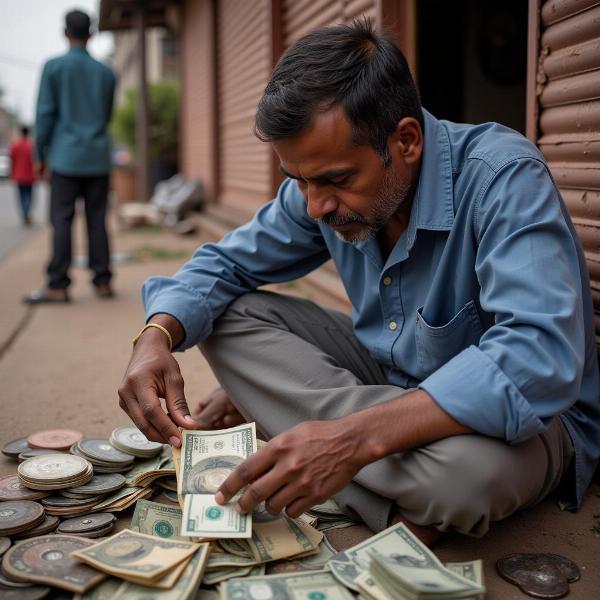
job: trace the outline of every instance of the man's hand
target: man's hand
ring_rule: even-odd
[[[246,419],[240,414],[223,389],[220,387],[212,391],[209,395],[199,402],[193,410],[193,416],[199,428],[207,430],[228,428],[236,426],[246,422]]]
[[[179,447],[181,443],[181,437],[178,426],[193,430],[197,425],[190,415],[184,393],[184,384],[178,364],[170,352],[165,334],[156,328],[148,328],[141,336],[135,347],[119,390],[120,406],[149,440],[166,443]],[[162,408],[159,398],[165,398],[167,413]],[[164,316],[160,323],[173,325]],[[171,326],[168,330],[176,329]]]
[[[34,171],[38,179],[42,180],[46,179],[46,167],[45,162],[41,161],[39,161],[34,164]]]
[[[238,511],[248,514],[264,500],[267,509],[271,514],[278,514],[285,510],[290,517],[295,518],[312,506],[325,500],[345,487],[359,470],[369,462],[361,445],[360,435],[345,419],[332,421],[312,421],[302,423],[275,437],[261,450],[244,461],[223,483],[215,497],[218,504],[225,504],[245,485],[250,484],[238,501]]]

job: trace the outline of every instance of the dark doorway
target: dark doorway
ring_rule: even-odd
[[[423,105],[437,117],[454,121],[472,123],[496,121],[525,133],[525,119],[528,3],[523,0],[482,1],[478,0],[421,0],[417,3],[418,42],[417,79]]]

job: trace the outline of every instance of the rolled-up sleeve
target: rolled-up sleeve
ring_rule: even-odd
[[[143,284],[142,293],[147,319],[158,313],[167,313],[178,319],[185,331],[185,339],[176,350],[184,350],[200,342],[211,334],[214,322],[234,299],[264,284],[288,281],[298,278],[313,270],[330,257],[318,226],[307,216],[305,201],[295,182],[287,179],[280,188],[277,197],[259,210],[251,222],[227,234],[219,243],[202,245],[187,263],[172,277],[152,277]]]
[[[494,324],[483,333],[478,345],[465,349],[424,380],[419,386],[428,392],[444,410],[458,421],[483,434],[518,443],[545,430],[554,416],[564,411],[577,400],[584,366],[585,350],[584,320],[580,274],[576,245],[562,201],[546,166],[539,159],[514,159],[499,169],[480,195],[474,226],[477,243],[476,273],[480,288],[480,305],[482,310],[494,315]]]

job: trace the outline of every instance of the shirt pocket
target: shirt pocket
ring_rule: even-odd
[[[423,306],[417,310],[415,334],[416,343],[417,361],[420,377],[424,379],[470,345],[477,345],[483,332],[483,327],[474,301],[470,299],[449,322],[441,326],[430,326],[422,316]]]

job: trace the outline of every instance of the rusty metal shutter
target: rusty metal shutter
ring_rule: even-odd
[[[271,70],[270,46],[269,3],[265,0],[220,0],[217,4],[218,103],[219,171],[220,190],[219,203],[250,215],[271,196],[271,158],[269,146],[256,139],[253,132],[255,110]]]
[[[310,31],[320,27],[341,23],[349,23],[353,19],[363,15],[375,22],[376,0],[282,0],[282,23],[284,47],[288,47],[297,39]]]
[[[540,48],[537,78],[537,91],[539,106],[539,136],[537,141],[561,190],[583,245],[590,274],[595,311],[597,341],[600,342],[600,2],[588,0],[546,0],[541,7]]]

